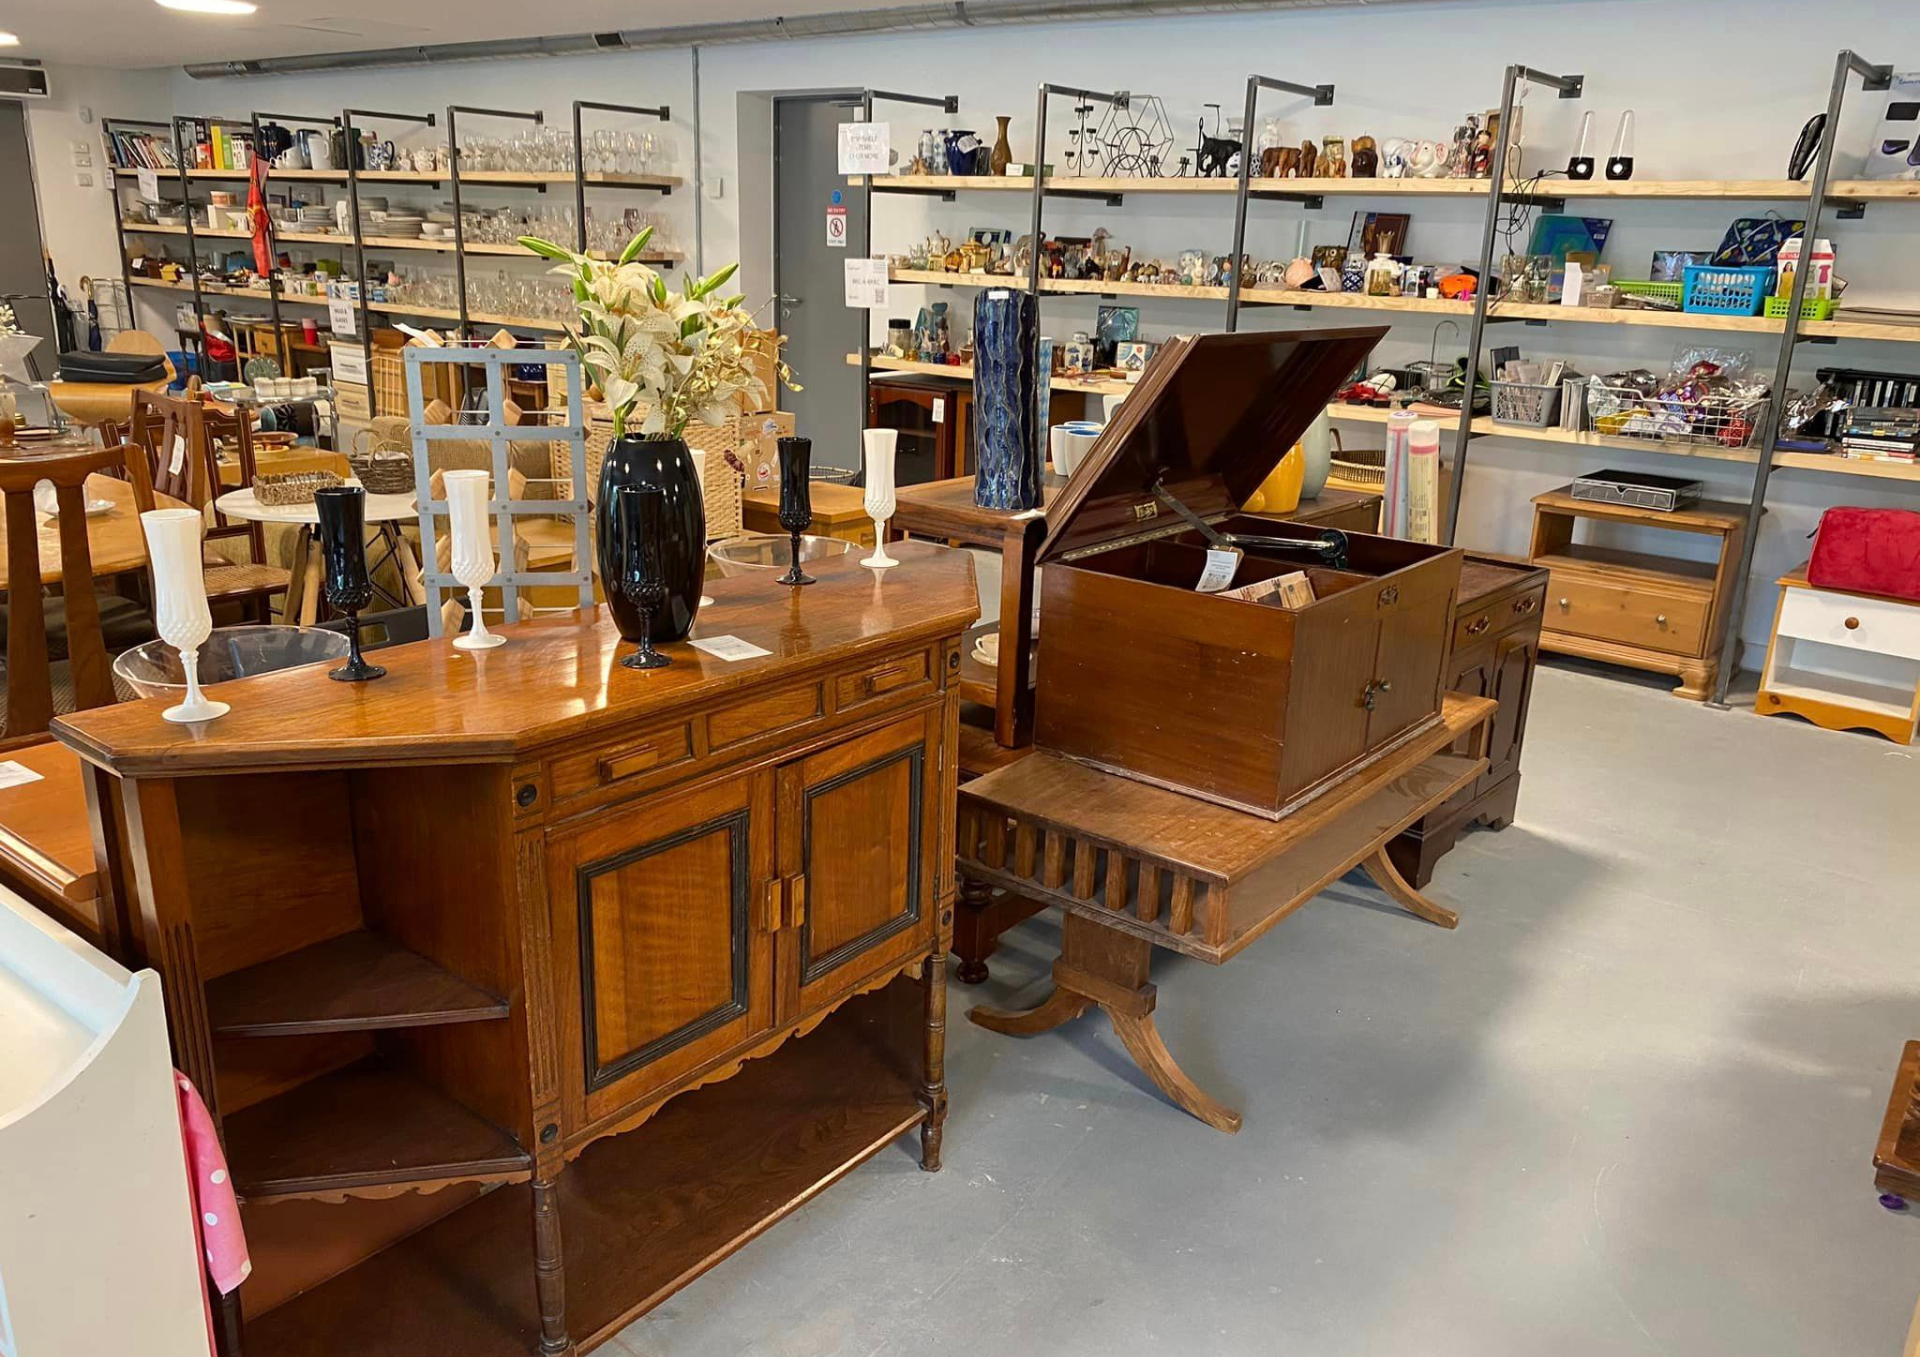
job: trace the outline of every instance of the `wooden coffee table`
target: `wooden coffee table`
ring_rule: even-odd
[[[1152,948],[1158,946],[1222,965],[1353,867],[1361,867],[1392,900],[1421,919],[1452,929],[1458,915],[1424,897],[1396,871],[1384,848],[1397,834],[1474,781],[1485,769],[1486,728],[1498,705],[1493,700],[1449,694],[1438,722],[1387,749],[1293,813],[1274,821],[1140,782],[1043,751],[961,785],[957,839],[962,911],[984,909],[995,886],[1065,911],[1063,952],[1053,968],[1054,990],[1039,1006],[1021,1013],[978,1007],[968,1015],[979,1026],[1015,1036],[1046,1032],[1100,1006],[1137,1064],[1174,1103],[1219,1130],[1237,1132],[1243,1118],[1197,1087],[1169,1053],[1153,1021],[1155,987],[1147,981]]]

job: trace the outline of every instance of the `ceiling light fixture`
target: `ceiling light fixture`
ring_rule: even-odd
[[[9,32],[0,31],[0,47],[12,47],[20,45],[20,40],[17,35]]]
[[[161,6],[173,10],[197,14],[227,16],[246,16],[256,12],[257,6],[247,0],[156,0]]]

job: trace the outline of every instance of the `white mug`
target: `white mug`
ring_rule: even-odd
[[[1089,421],[1071,421],[1053,426],[1050,438],[1051,455],[1056,473],[1064,477],[1070,477],[1097,441],[1102,431],[1102,425]]]

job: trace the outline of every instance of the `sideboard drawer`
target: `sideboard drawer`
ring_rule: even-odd
[[[814,682],[761,695],[714,710],[707,718],[707,748],[716,753],[777,732],[788,732],[826,719],[823,684]]]
[[[1710,600],[1706,595],[1630,586],[1568,571],[1555,571],[1549,579],[1546,630],[1598,640],[1609,641],[1685,656],[1698,656],[1703,651]]]
[[[1920,661],[1920,605],[1802,588],[1785,589],[1777,631],[1782,635],[1869,652]]]
[[[934,661],[931,650],[921,650],[875,663],[863,669],[838,676],[834,681],[834,709],[838,713],[880,701],[897,701],[931,695],[936,689]]]
[[[573,798],[606,788],[644,781],[649,776],[693,761],[697,755],[692,719],[685,719],[640,733],[604,748],[556,757],[550,766],[554,801],[563,804]]]
[[[1543,604],[1546,589],[1542,585],[1515,596],[1498,598],[1486,603],[1463,610],[1457,614],[1451,646],[1455,652],[1463,651],[1475,643],[1493,639],[1515,629],[1533,624]]]

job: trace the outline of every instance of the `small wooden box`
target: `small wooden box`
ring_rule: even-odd
[[[1319,530],[1237,512],[1385,329],[1365,328],[1180,338],[1163,346],[1143,380],[1048,512],[1049,533],[1037,556],[1043,568],[1036,743],[1102,768],[1275,819],[1438,718],[1442,673],[1463,557],[1457,549],[1349,533],[1348,568],[1305,567],[1317,598],[1296,609],[1195,591],[1209,552],[1203,534],[1170,506],[1175,500],[1220,534],[1307,537]],[[1303,568],[1291,553],[1248,545],[1232,582],[1235,588]]]

